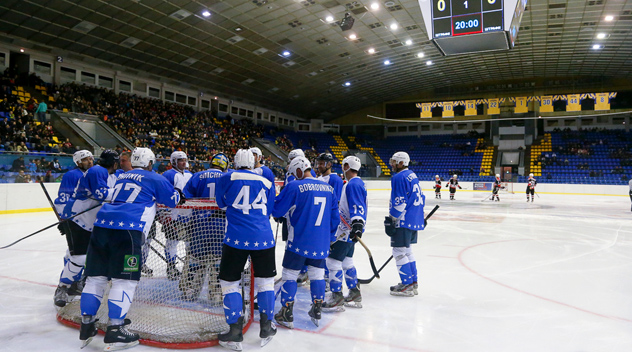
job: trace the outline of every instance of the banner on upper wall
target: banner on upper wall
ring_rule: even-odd
[[[492,99],[487,99],[484,101],[488,104],[487,114],[491,115],[496,114],[500,114],[500,104],[505,101],[505,98],[494,98]]]
[[[554,96],[550,95],[545,95],[547,96],[541,96],[533,97],[540,102],[539,112],[553,112],[553,106]]]
[[[454,102],[450,101],[451,102],[444,102],[440,103],[443,108],[442,115],[443,118],[453,118],[454,116]]]
[[[596,111],[599,110],[610,110],[610,99],[616,97],[617,93],[617,92],[605,92],[601,93],[589,94],[589,97],[595,99],[595,104],[594,108]]]
[[[477,110],[476,106],[478,102],[477,100],[466,100],[465,103],[465,111],[464,115],[467,116],[473,116],[477,115]]]
[[[418,103],[417,102],[416,107],[420,109],[420,118],[432,118],[432,111],[431,111],[433,103]]]
[[[531,98],[533,97],[510,97],[509,99],[510,101],[515,103],[514,113],[527,113],[528,111],[528,107],[527,102],[533,99]]]

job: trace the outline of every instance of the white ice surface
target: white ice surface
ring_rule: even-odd
[[[279,329],[275,338],[264,349],[268,351],[450,351],[485,352],[496,351],[521,352],[632,351],[632,225],[629,198],[622,197],[542,195],[532,203],[526,203],[524,194],[503,194],[500,202],[485,201],[482,195],[459,191],[456,201],[450,201],[445,191],[442,200],[435,201],[433,193],[427,192],[426,213],[436,204],[441,205],[413,248],[420,277],[419,295],[412,298],[389,296],[389,286],[399,282],[393,260],[382,272],[382,278],[362,287],[364,309],[347,309],[328,318],[328,322],[317,331]],[[0,252],[0,351],[79,351],[78,331],[59,324],[56,320],[52,298],[58,279],[66,246],[64,238],[53,228]],[[363,238],[371,250],[378,268],[390,255],[389,238],[384,234],[382,222],[388,206],[389,191],[370,191],[368,229]],[[0,247],[56,221],[52,212],[0,216]],[[365,250],[357,246],[355,259],[360,279],[372,276]],[[245,351],[259,351],[258,324],[253,324],[243,343]],[[100,351],[104,347],[100,334],[84,351]],[[283,249],[281,245],[277,249],[277,266],[279,273]],[[158,349],[140,345],[132,351],[154,351]],[[306,315],[307,307],[297,307],[294,315]]]

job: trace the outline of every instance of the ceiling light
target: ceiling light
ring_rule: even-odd
[[[384,65],[390,65],[391,64],[390,60],[385,60],[384,63]]]
[[[327,16],[325,20],[325,21],[329,23],[329,22],[333,22],[334,21],[334,17],[332,16]]]
[[[390,25],[390,29],[392,30],[396,30],[398,29],[398,25],[395,23],[394,23]]]
[[[605,17],[605,21],[613,21],[614,17],[615,16],[609,15]]]
[[[405,45],[410,46],[408,45],[412,45],[412,40],[408,39],[410,40],[406,40],[405,43]]]
[[[371,9],[376,10],[379,8],[379,4],[377,3],[373,3],[370,5]]]
[[[241,27],[237,27],[236,29],[235,27],[235,31],[238,32],[239,32],[243,30]]]
[[[607,34],[605,33],[598,33],[597,36],[598,39],[603,39],[607,37]]]
[[[281,54],[285,57],[288,57],[292,54],[288,51],[285,51]]]
[[[211,15],[211,13],[207,10],[206,10],[202,12],[202,15],[205,17],[210,17]]]
[[[25,49],[21,48],[20,51],[22,53],[26,52],[25,51]]]
[[[427,62],[426,60],[426,65],[430,66],[431,65],[434,63],[430,60],[428,60]]]
[[[347,87],[351,85],[351,83],[350,82],[346,82],[345,81],[344,86],[348,86]]]
[[[370,54],[374,54],[375,53],[375,49],[374,48],[370,48],[366,51]]]
[[[349,39],[353,40],[357,39],[357,36],[355,34],[351,34],[350,36],[349,34]]]
[[[597,50],[602,48],[602,46],[598,44],[594,44],[592,47],[593,50]]]
[[[423,52],[422,54],[421,52],[417,54],[418,59],[419,58],[423,58],[425,56]]]

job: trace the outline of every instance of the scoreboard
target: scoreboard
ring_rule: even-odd
[[[466,54],[467,53],[511,49],[514,44],[522,15],[526,6],[527,0],[419,0],[421,10],[429,37],[444,55]]]

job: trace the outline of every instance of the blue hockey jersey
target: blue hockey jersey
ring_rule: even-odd
[[[172,208],[176,206],[180,200],[179,194],[169,182],[158,174],[141,169],[135,169],[120,175],[113,188],[112,203],[106,203],[97,214],[93,225],[104,228],[142,231],[146,236],[156,215],[156,202]]]
[[[289,173],[286,173],[286,177],[284,182],[284,186],[287,186],[287,184],[297,179],[296,178],[294,175],[293,175]],[[312,177],[316,177],[316,175],[313,169],[312,168],[311,173]]]
[[[253,170],[255,173],[264,177],[273,183],[275,182],[275,178],[274,174],[270,168],[264,165],[263,166],[256,168]]]
[[[345,221],[341,221],[336,232],[336,238],[343,241],[352,242],[349,238],[349,234],[351,230],[351,225],[354,220],[361,220],[365,225],[367,218],[367,194],[365,182],[358,176],[354,177],[345,184],[342,189],[342,193],[339,205],[340,216]]]
[[[333,187],[334,189],[334,193],[339,201],[341,198],[342,190],[344,182],[343,181],[338,175],[332,173],[326,176],[321,176],[317,178],[327,183]]]
[[[416,174],[412,171],[408,169],[404,169],[393,176],[391,180],[391,196],[389,206],[389,214],[399,220],[399,227],[407,228],[413,230],[424,230],[424,213],[423,209],[425,204],[425,196],[422,191]]]
[[[182,191],[185,187],[187,183],[192,176],[191,172],[187,170],[184,171],[184,173],[179,172],[174,169],[166,170],[162,175],[164,177],[176,188]]]
[[[187,183],[183,190],[186,198],[215,198],[215,191],[217,182],[224,174],[221,170],[213,169],[208,169],[210,170],[201,171],[194,174]]]
[[[65,205],[70,199],[80,179],[85,173],[79,168],[75,168],[65,173],[62,178],[58,193],[58,197],[54,201],[55,209],[59,214],[63,213]]]
[[[226,210],[227,225],[224,243],[234,248],[253,250],[267,249],[275,245],[272,229],[269,218],[274,206],[275,188],[273,183],[249,170],[236,170],[224,175],[219,179],[215,192],[217,205],[222,209]]]
[[[88,170],[80,179],[74,192],[70,199],[67,203],[61,216],[63,220],[84,211],[111,199],[114,185],[113,179],[107,169],[99,165],[95,165]],[[99,210],[98,207],[72,218],[72,221],[88,231],[92,231],[94,221]]]
[[[288,232],[287,250],[292,250],[304,257],[315,259],[325,259],[329,253],[330,242],[335,241],[335,232],[340,220],[340,214],[338,208],[338,200],[334,193],[334,189],[323,181],[311,178],[296,180],[287,185],[276,198],[272,215],[277,218],[286,216],[287,220]]]

